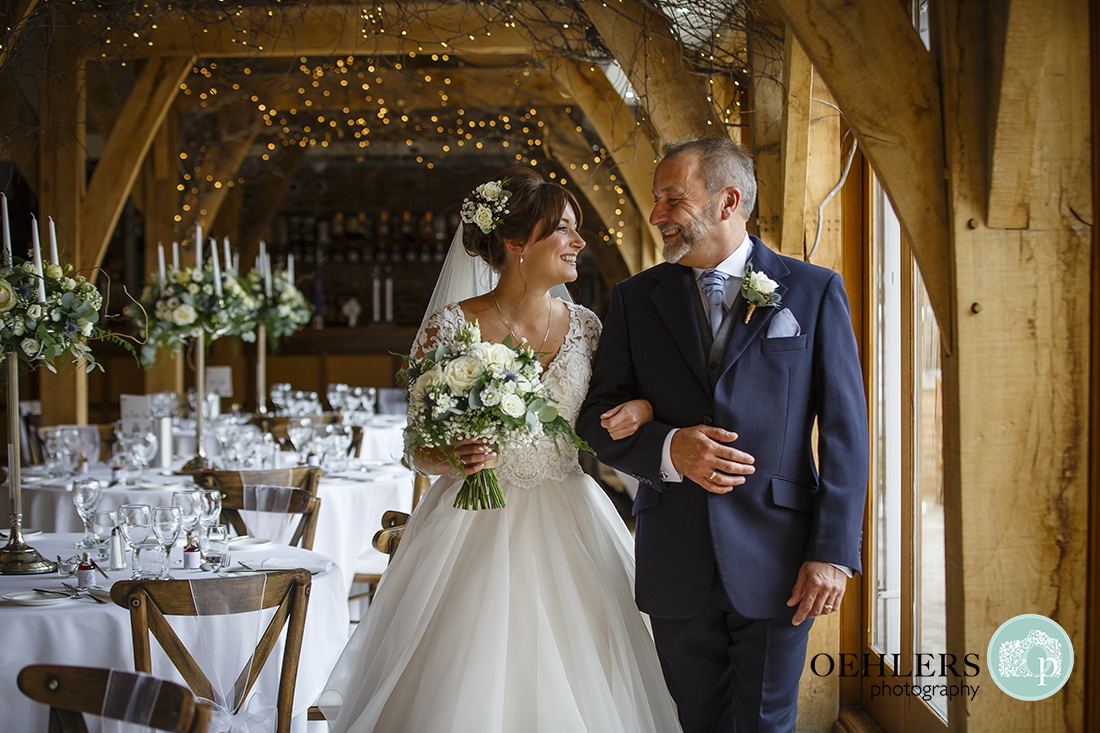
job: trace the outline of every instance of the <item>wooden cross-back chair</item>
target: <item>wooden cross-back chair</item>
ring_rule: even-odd
[[[322,499],[316,495],[322,470],[318,467],[297,467],[292,469],[276,470],[251,470],[233,471],[205,470],[196,474],[194,480],[202,488],[220,490],[222,497],[221,522],[233,527],[238,535],[250,534],[239,512],[246,510],[244,498],[244,485],[281,486],[287,485],[287,473],[290,473],[289,486],[297,490],[291,493],[286,513],[302,515],[289,543],[312,551]]]
[[[52,665],[32,665],[22,669],[17,678],[18,688],[30,699],[50,707],[48,733],[89,733],[83,714],[101,715],[112,671],[108,669]],[[206,733],[213,708],[210,703],[197,701],[193,693],[184,686],[164,680],[159,680],[160,684],[147,726],[172,733]],[[115,670],[114,675],[125,675],[136,678],[138,674]]]
[[[311,583],[309,570],[299,569],[267,573],[261,599],[256,595],[250,576],[225,577],[197,582],[231,583],[239,586],[226,593],[228,613],[242,613],[271,608],[277,608],[249,660],[235,682],[236,699],[243,704],[276,644],[284,625],[287,630],[277,699],[278,733],[288,733],[290,729],[294,693]],[[138,671],[151,672],[151,649],[149,634],[153,635],[195,695],[214,700],[213,686],[167,621],[166,616],[199,616],[188,580],[131,580],[116,582],[111,589],[111,599],[115,604],[130,610],[135,666]]]

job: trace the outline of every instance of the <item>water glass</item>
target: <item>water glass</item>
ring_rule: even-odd
[[[227,526],[223,524],[214,524],[207,527],[204,545],[205,562],[212,566],[214,571],[219,571],[228,567],[230,563],[229,542],[229,534]]]
[[[135,546],[132,563],[132,579],[172,579],[168,567],[168,557],[164,546],[156,541],[145,541]]]
[[[309,441],[313,434],[313,422],[311,417],[292,417],[288,419],[287,428],[287,435],[296,450],[300,452],[304,451],[305,445]]]
[[[195,528],[199,525],[203,512],[203,499],[202,492],[197,489],[174,492],[171,501],[173,507],[177,508],[180,512],[181,526],[182,530],[186,532],[189,539],[195,535]]]
[[[96,544],[91,532],[89,523],[97,507],[101,497],[102,487],[98,480],[90,478],[83,478],[74,482],[72,493],[72,501],[79,515],[84,527],[84,537],[74,546],[78,549],[96,549]]]
[[[132,461],[139,469],[138,481],[139,485],[145,481],[145,472],[147,467],[156,455],[158,448],[158,440],[155,434],[146,428],[140,428],[129,436],[128,450]]]
[[[137,546],[146,542],[152,534],[152,506],[143,504],[127,504],[120,507],[117,514],[118,524],[124,540],[130,545],[132,551],[136,553]],[[136,562],[132,565],[133,573],[132,577],[136,579]]]
[[[203,489],[201,492],[201,506],[200,523],[204,528],[216,523],[219,521],[221,513],[221,505],[222,501],[221,492],[216,489]]]

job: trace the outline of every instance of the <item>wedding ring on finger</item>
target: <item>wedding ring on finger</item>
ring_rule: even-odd
[[[715,470],[711,472],[711,474],[707,477],[707,481],[711,483],[714,483],[714,479],[716,478],[717,474],[717,470]]]
[[[835,608],[831,605],[827,605],[827,604],[823,606],[824,610],[828,612],[832,612]]]

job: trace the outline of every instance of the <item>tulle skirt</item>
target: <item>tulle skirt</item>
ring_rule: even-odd
[[[680,731],[674,709],[664,682],[650,632],[634,603],[632,539],[609,500],[589,477],[581,475],[545,481],[531,489],[511,486],[502,475],[505,509],[467,512],[452,507],[461,479],[447,476],[437,481],[416,510],[370,606],[329,678],[325,700],[341,700],[338,710],[322,704],[332,731],[406,733],[460,732],[479,733],[631,733]]]

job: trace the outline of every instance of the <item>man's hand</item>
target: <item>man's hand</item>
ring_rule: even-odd
[[[701,425],[678,430],[673,437],[670,446],[670,455],[674,469],[712,493],[723,494],[746,482],[745,476],[754,473],[754,458],[748,454],[724,444],[737,440],[738,434],[723,429],[710,426]]]
[[[792,625],[798,626],[807,618],[811,618],[831,613],[839,608],[845,593],[847,578],[843,572],[830,563],[814,561],[806,561],[801,567],[791,597],[787,602],[787,606],[800,605],[792,620]]]
[[[639,399],[626,402],[615,407],[601,415],[601,424],[609,433],[614,440],[619,440],[633,435],[641,425],[653,419],[653,412],[651,404],[646,400]]]

